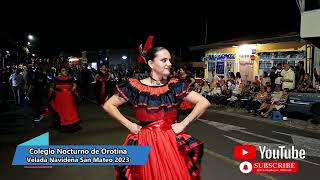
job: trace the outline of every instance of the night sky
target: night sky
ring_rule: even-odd
[[[81,5],[81,9],[76,6],[71,8],[65,8],[61,10],[62,4],[55,5],[60,8],[49,12],[45,10],[31,11],[28,17],[32,23],[28,24],[25,32],[32,33],[37,37],[33,47],[45,54],[54,54],[60,51],[71,52],[78,52],[84,50],[94,50],[102,48],[135,48],[146,39],[149,34],[155,35],[155,45],[163,46],[171,48],[179,47],[184,48],[191,46],[204,44],[205,34],[205,21],[207,21],[208,27],[208,34],[207,43],[213,43],[219,41],[256,36],[259,37],[277,35],[293,32],[299,33],[300,21],[300,14],[295,0],[243,1],[232,1],[230,0],[217,4],[213,0],[210,5],[202,3],[194,3],[182,1],[180,3],[187,3],[185,7],[167,4],[156,1],[152,3],[161,3],[152,5],[148,9],[144,8],[125,8],[122,6],[115,6],[102,7],[98,4]],[[6,38],[24,40],[27,33],[17,32],[0,33],[0,41],[6,40]],[[92,13],[83,8],[96,9]],[[40,15],[44,17],[44,20],[37,19]],[[124,12],[124,15],[118,15]]]

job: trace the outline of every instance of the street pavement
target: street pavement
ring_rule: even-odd
[[[302,130],[260,121],[255,121],[247,119],[243,116],[239,117],[225,113],[219,113],[209,110],[200,119],[196,121],[187,128],[188,133],[205,142],[205,152],[202,163],[202,180],[224,179],[317,179],[317,172],[320,171],[320,146],[319,133]],[[78,132],[71,134],[64,134],[50,129],[50,117],[39,122],[33,122],[30,108],[17,108],[14,110],[0,115],[0,143],[1,171],[0,178],[6,180],[31,179],[54,180],[52,179],[85,180],[97,180],[114,179],[114,166],[54,166],[50,169],[26,169],[21,166],[11,166],[11,164],[16,146],[43,133],[50,132],[50,144],[55,145],[121,145],[123,142],[128,132],[125,128],[106,114],[101,107],[91,103],[83,104],[79,107],[79,112],[82,122],[82,129]],[[298,160],[299,168],[299,172],[295,174],[244,174],[240,172],[239,167],[240,162],[233,159],[233,147],[238,144],[244,144],[253,144],[257,146],[275,147],[279,145],[294,146],[298,148],[305,148],[307,157],[302,161]],[[126,105],[121,108],[121,112],[125,114],[128,118],[134,120],[134,113],[131,107]],[[257,151],[257,161],[260,160],[260,152]]]

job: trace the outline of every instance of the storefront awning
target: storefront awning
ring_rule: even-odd
[[[264,44],[271,43],[290,42],[299,42],[303,41],[298,34],[290,34],[292,35],[287,35],[275,37],[267,38],[256,39],[246,40],[234,40],[219,42],[206,45],[195,46],[188,48],[192,51],[197,50],[216,49],[224,48],[228,47],[237,46],[244,44]]]
[[[268,51],[278,50],[291,49],[298,49],[305,45],[306,42],[291,41],[289,42],[281,42],[275,43],[259,44],[257,47],[257,51],[261,52]]]

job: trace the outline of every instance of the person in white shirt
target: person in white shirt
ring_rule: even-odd
[[[210,78],[209,76],[210,88],[214,88],[217,82],[218,84],[220,80],[220,77],[216,75],[214,71],[212,71]]]
[[[241,92],[243,88],[243,81],[242,81],[240,72],[237,72],[236,75],[236,89],[237,89]]]
[[[216,74],[215,73],[213,70],[212,75],[212,80],[215,80],[213,81],[218,82],[220,79],[220,77]]]
[[[284,64],[284,68],[281,72],[282,80],[281,78],[282,84],[282,89],[286,89],[286,88],[290,90],[293,90],[295,86],[295,73],[291,70],[289,65],[288,64]]]
[[[10,78],[9,79],[9,83],[12,89],[14,96],[15,104],[17,105],[21,105],[22,98],[24,91],[24,77],[20,74],[20,70],[19,69],[15,69],[15,73],[11,74]]]

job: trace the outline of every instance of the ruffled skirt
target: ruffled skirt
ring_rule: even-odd
[[[75,96],[74,94],[70,92],[60,91],[55,91],[55,96],[50,104],[53,112],[57,114],[59,118],[56,122],[53,122],[53,124],[57,125],[61,131],[75,131],[79,129],[80,127],[80,119],[78,115],[77,105],[76,101]]]
[[[151,148],[147,163],[143,166],[116,166],[116,179],[119,180],[190,180],[200,179],[201,161],[203,154],[203,142],[200,141],[189,135],[184,132],[177,134],[175,134],[171,128],[171,124],[163,121],[158,121],[145,126],[144,126],[138,134],[129,134],[126,139],[124,145],[136,145],[151,146]]]

